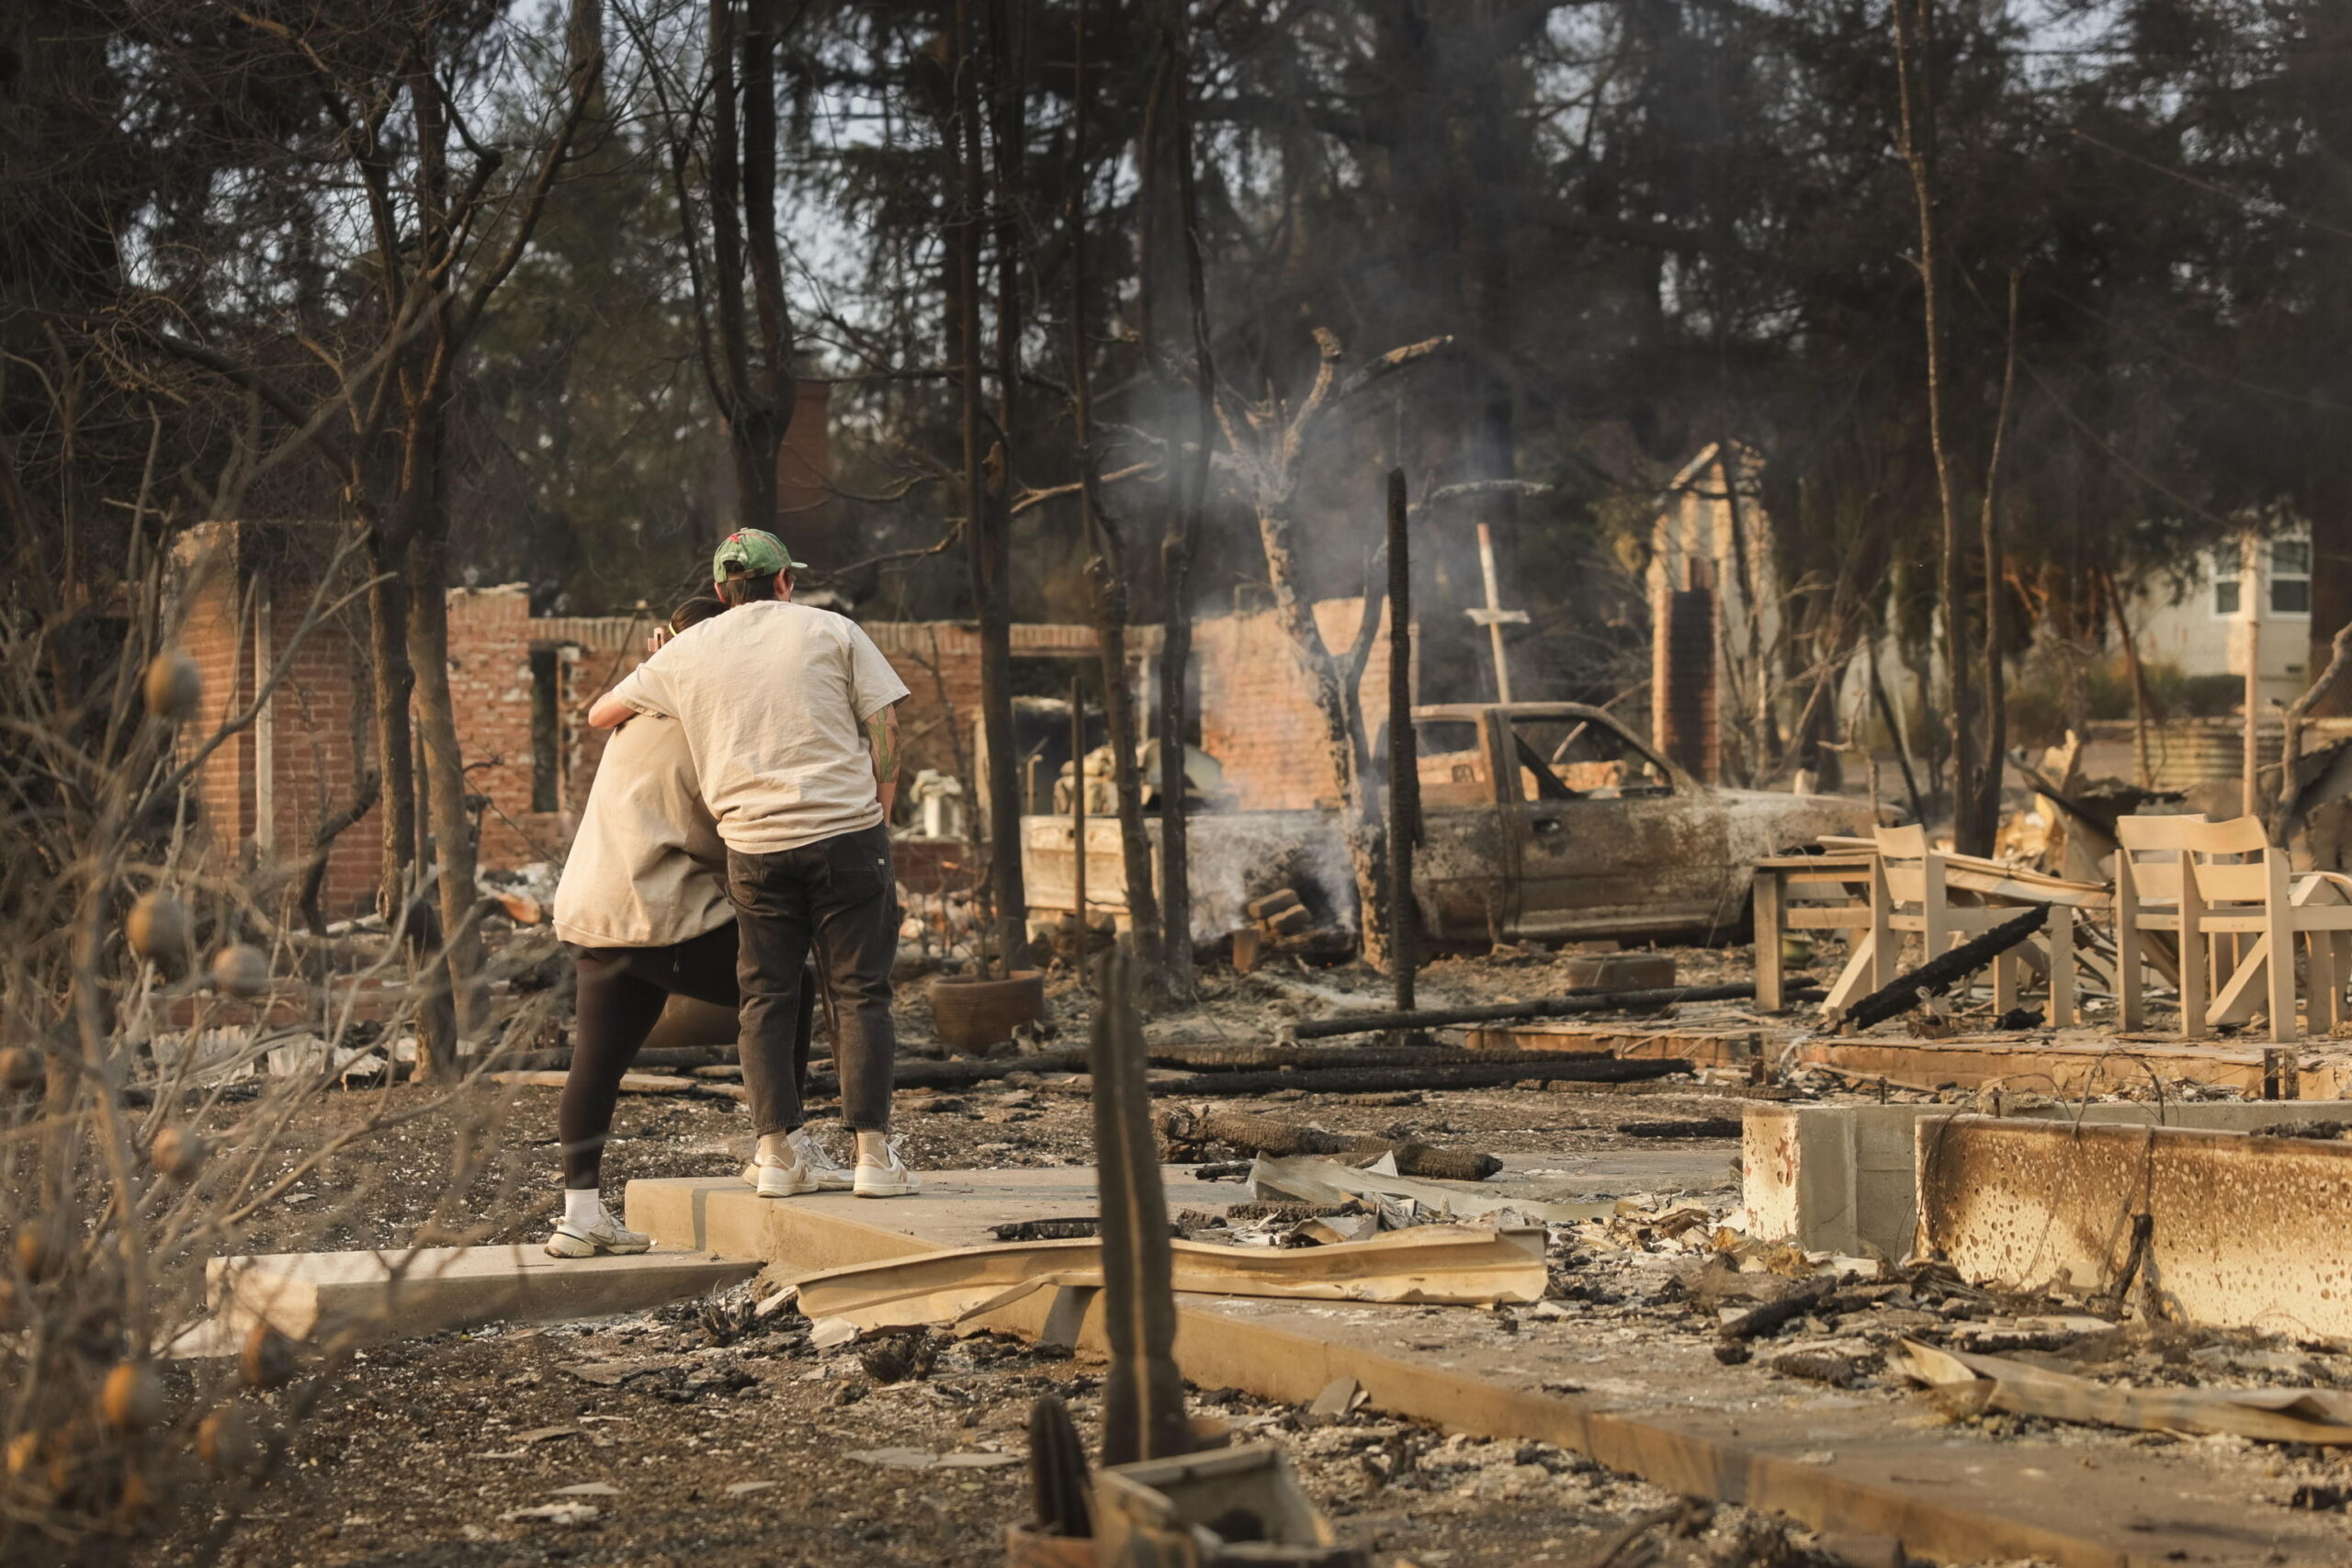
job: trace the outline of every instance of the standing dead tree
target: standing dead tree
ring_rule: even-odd
[[[228,378],[311,440],[356,511],[368,561],[374,718],[383,809],[379,912],[412,936],[412,953],[429,994],[416,1072],[426,1078],[452,1070],[458,1039],[478,1037],[489,1025],[476,916],[474,836],[449,682],[447,592],[450,580],[449,427],[457,380],[493,297],[522,258],[604,79],[600,10],[594,0],[571,0],[553,100],[526,160],[511,171],[509,152],[478,135],[452,83],[468,45],[437,5],[406,4],[360,28],[315,15],[299,26],[239,12],[256,49],[316,95],[336,132],[328,155],[354,191],[366,238],[351,263],[373,288],[331,339],[289,327],[306,366],[278,343],[209,340],[159,328],[148,335],[163,350]]]
[[[779,522],[778,459],[797,406],[793,325],[785,289],[777,228],[778,140],[776,57],[786,31],[780,0],[708,0],[700,80],[689,92],[663,64],[673,47],[658,36],[660,17],[621,11],[648,69],[648,76],[662,119],[702,371],[727,434],[738,526],[774,529]]]
[[[1936,480],[1941,543],[1937,581],[1944,645],[1956,840],[1960,852],[1982,855],[1991,852],[1991,831],[1978,821],[1981,793],[1973,735],[1974,714],[1971,694],[1962,581],[1964,548],[1947,434],[1946,331],[1941,316],[1944,269],[1938,187],[1938,120],[1934,87],[1936,0],[1894,0],[1893,16],[1900,97],[1899,152],[1908,175],[1917,210],[1918,254],[1914,259],[1922,285],[1928,430]]]
[[[1069,167],[1073,172],[1069,218],[1069,332],[1071,411],[1080,467],[1080,510],[1090,553],[1089,574],[1093,591],[1104,705],[1123,853],[1126,901],[1139,954],[1148,970],[1157,968],[1161,944],[1159,907],[1153,888],[1153,867],[1142,819],[1142,782],[1137,765],[1135,702],[1125,673],[1130,570],[1123,528],[1102,506],[1092,420],[1088,333],[1087,35],[1085,9],[1075,12]],[[1083,798],[1084,758],[1073,756],[1074,798]],[[1081,907],[1077,912],[1083,954],[1086,912]],[[1079,872],[1082,875],[1086,846],[1076,845]]]
[[[1162,979],[1168,996],[1180,1003],[1193,998],[1195,987],[1192,939],[1188,820],[1188,682],[1193,628],[1190,575],[1205,510],[1215,430],[1216,372],[1209,333],[1193,123],[1190,21],[1184,0],[1164,0],[1158,14],[1158,55],[1140,137],[1142,250],[1147,256],[1167,254],[1171,226],[1180,243],[1193,410],[1193,441],[1170,465],[1168,513],[1161,544],[1163,637],[1159,672],[1160,899],[1164,926]],[[1147,266],[1138,288],[1140,334],[1162,390],[1172,391],[1177,385],[1154,323],[1165,271]]]
[[[1385,967],[1387,883],[1384,834],[1377,797],[1368,786],[1373,760],[1358,693],[1385,604],[1385,574],[1371,574],[1354,638],[1344,651],[1327,645],[1305,590],[1295,540],[1300,480],[1305,455],[1317,430],[1336,411],[1369,387],[1450,345],[1452,338],[1438,337],[1387,352],[1342,379],[1340,345],[1334,333],[1317,328],[1317,372],[1302,400],[1292,408],[1276,392],[1259,404],[1220,395],[1216,412],[1227,447],[1216,459],[1253,510],[1279,619],[1312,684],[1327,760],[1340,793],[1351,861],[1358,889],[1365,961]]]

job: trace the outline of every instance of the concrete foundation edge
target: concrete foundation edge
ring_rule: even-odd
[[[1204,1387],[1231,1386],[1285,1403],[1305,1403],[1338,1377],[1353,1377],[1380,1410],[1482,1436],[1550,1442],[1667,1489],[1783,1514],[1810,1528],[1894,1536],[1912,1552],[1948,1561],[2031,1557],[2064,1568],[2125,1568],[2132,1558],[2108,1544],[1852,1480],[1829,1468],[1774,1458],[1733,1443],[1591,1408],[1565,1396],[1534,1393],[1185,1305],[1180,1297],[1177,1353],[1188,1381]],[[781,1201],[752,1210],[761,1231],[807,1239],[808,1249],[792,1253],[808,1271],[935,1250],[916,1238]],[[667,1245],[726,1251],[748,1239],[739,1200],[710,1213],[709,1190],[630,1185],[627,1222]],[[977,1324],[1036,1339],[1054,1308],[1055,1295],[1041,1291]],[[1100,1298],[1089,1303],[1076,1338],[1077,1348],[1098,1357],[1108,1352]]]

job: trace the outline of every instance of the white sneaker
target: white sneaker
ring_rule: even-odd
[[[651,1246],[650,1235],[628,1230],[607,1214],[593,1224],[582,1228],[569,1222],[560,1222],[544,1247],[547,1254],[557,1258],[583,1258],[600,1255],[630,1255],[646,1253]]]
[[[820,1190],[845,1191],[854,1190],[854,1176],[851,1169],[840,1164],[803,1126],[787,1136],[787,1144],[798,1156],[801,1167],[814,1174]]]
[[[743,1168],[742,1178],[762,1198],[780,1198],[799,1195],[819,1190],[820,1183],[817,1173],[805,1163],[776,1164],[756,1159]]]
[[[856,1197],[885,1198],[913,1195],[920,1190],[919,1179],[903,1165],[896,1146],[892,1145],[887,1149],[888,1164],[875,1164],[861,1158],[854,1168],[853,1190]]]

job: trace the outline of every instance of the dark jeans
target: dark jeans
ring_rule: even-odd
[[[755,1066],[785,1059],[796,1014],[804,1004],[803,965],[812,948],[825,992],[845,1121],[854,1130],[880,1132],[888,1129],[896,1048],[891,977],[900,917],[887,825],[770,853],[728,852],[729,891],[738,909],[741,1052],[747,1087],[762,1134],[791,1129],[802,1120],[797,1082],[771,1094],[753,1079]]]
[[[739,939],[733,921],[685,942],[660,948],[576,949],[577,991],[572,1057],[558,1109],[565,1188],[578,1190],[600,1186],[601,1162],[622,1079],[673,993],[730,1010],[739,1009],[740,993],[736,970]],[[804,993],[789,1050],[790,1082],[797,1088],[806,1082],[815,997]],[[784,1114],[782,1104],[762,1105],[751,1071],[745,1074],[755,1118]],[[779,1074],[763,1072],[757,1081],[772,1089]]]

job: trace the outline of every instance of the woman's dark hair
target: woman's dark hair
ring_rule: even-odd
[[[718,598],[708,594],[696,594],[679,604],[671,614],[669,624],[672,634],[681,633],[691,626],[722,614],[729,606]]]
[[[717,591],[728,606],[767,601],[776,598],[781,579],[778,573],[729,577],[717,585]]]

